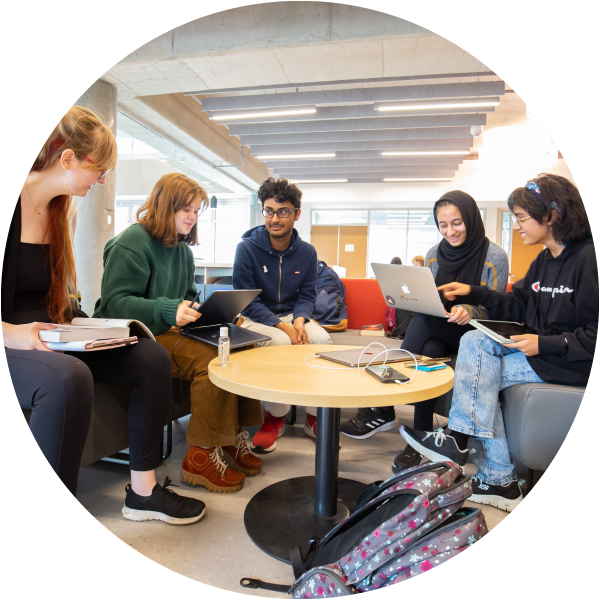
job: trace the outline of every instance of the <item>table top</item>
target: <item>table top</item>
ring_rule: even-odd
[[[344,407],[383,406],[412,403],[436,397],[453,388],[454,373],[451,368],[430,372],[418,371],[411,383],[401,385],[393,383],[384,384],[368,373],[344,367],[334,362],[313,357],[316,352],[353,349],[361,346],[321,345],[292,345],[288,346],[268,346],[231,353],[229,366],[219,367],[216,357],[208,365],[209,379],[220,388],[239,395],[270,402],[317,407]],[[410,378],[415,370],[407,366],[412,363],[392,363],[392,367]],[[310,364],[328,369],[315,368],[305,363],[306,358]]]

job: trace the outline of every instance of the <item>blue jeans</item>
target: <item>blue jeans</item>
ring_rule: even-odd
[[[525,355],[521,351],[505,347],[491,339],[479,331],[471,331],[462,336],[456,366],[453,398],[449,419],[449,428],[473,437],[475,452],[472,456],[478,468],[477,476],[486,483],[494,485],[505,485],[514,479],[514,467],[509,454],[504,425],[499,399],[499,391],[520,383],[543,383],[530,366]]]

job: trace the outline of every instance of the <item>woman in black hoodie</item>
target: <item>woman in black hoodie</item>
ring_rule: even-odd
[[[517,231],[522,237],[525,245],[544,244],[545,248],[533,262],[525,278],[514,285],[512,293],[500,293],[481,287],[452,282],[439,287],[450,301],[462,295],[468,303],[487,307],[491,319],[525,323],[533,333],[511,337],[512,344],[499,344],[478,330],[463,335],[457,361],[453,399],[448,428],[428,433],[402,427],[401,432],[407,443],[431,460],[451,460],[463,465],[467,462],[469,437],[479,438],[482,451],[475,452],[474,459],[478,467],[470,500],[510,511],[523,499],[508,450],[498,395],[501,390],[519,383],[541,382],[585,387],[589,378],[597,336],[599,304],[598,271],[589,222],[578,189],[564,177],[544,174],[511,192],[508,202]]]

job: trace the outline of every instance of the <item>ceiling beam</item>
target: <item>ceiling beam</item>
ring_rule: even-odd
[[[251,95],[201,98],[202,111],[263,108],[313,104],[339,104],[449,98],[455,98],[497,96],[504,94],[505,84],[502,80],[494,82],[484,82],[422,85],[414,86],[392,86],[372,88],[356,88],[336,90],[297,92],[274,94],[259,94]]]
[[[347,179],[347,183],[384,183],[382,177],[343,177],[334,177],[329,177],[325,179]],[[410,177],[420,178],[424,177],[423,173],[410,175]],[[301,188],[305,185],[309,185],[311,184],[299,183],[299,187]],[[426,184],[436,183],[434,182],[421,182],[425,185]],[[420,183],[418,182],[405,182],[406,184],[415,183]],[[447,177],[443,177],[450,179],[454,177],[451,175]],[[404,183],[402,182],[393,182],[399,184]],[[318,179],[323,179],[323,177],[319,177]]]
[[[314,82],[288,83],[250,86],[244,87],[213,89],[189,92],[185,92],[185,95],[202,95],[228,93],[241,93],[251,91],[275,90],[327,86],[350,85],[381,83],[391,83],[405,81],[458,78],[490,76],[497,75],[492,71],[448,74],[416,75],[393,77],[369,78],[345,80],[337,80],[325,82]]]
[[[331,120],[245,124],[230,124],[229,129],[230,134],[239,136],[298,133],[310,132],[351,131],[400,129],[419,128],[472,126],[477,125],[486,126],[486,114],[468,114],[463,115],[408,116],[352,119],[337,119]]]
[[[399,159],[406,162],[403,164],[423,164],[446,163],[462,163],[463,155],[446,155],[418,156],[382,157],[379,150],[359,150],[357,151],[352,150],[348,151],[335,151],[335,159],[329,159],[328,162],[336,162],[340,159],[378,159],[383,158],[389,161],[395,159]],[[311,160],[312,158],[309,154],[304,158],[298,159],[294,158],[282,159],[269,159],[259,158],[262,156],[269,156],[269,154],[255,152],[254,155],[258,160],[269,163],[279,164],[284,161],[294,162],[298,160]],[[328,159],[315,159],[319,161]],[[414,162],[417,160],[421,162]]]
[[[344,159],[323,159],[307,160],[303,159],[290,161],[285,160],[269,161],[264,161],[268,167],[276,171],[283,170],[289,168],[303,168],[312,167],[319,168],[349,166],[347,167],[369,166],[392,165],[436,165],[437,168],[441,165],[447,165],[451,168],[455,168],[462,163],[462,157],[441,157],[437,160],[432,157],[391,157]]]
[[[329,174],[335,174],[338,176],[352,176],[361,173],[373,173],[378,175],[381,173],[394,173],[401,177],[406,173],[420,173],[437,171],[441,171],[455,173],[459,165],[383,165],[381,166],[331,167],[327,167],[319,168],[315,167],[307,168],[287,168],[275,169],[273,170],[285,178],[302,177],[309,175],[315,175],[324,173]]]
[[[269,144],[273,143],[280,144],[289,144],[319,142],[342,142],[376,140],[430,139],[441,138],[465,138],[471,135],[471,127],[461,127],[423,128],[376,130],[354,131],[311,132],[290,134],[250,135],[243,135],[239,137],[244,145],[251,146],[258,143]]]
[[[266,123],[275,122],[310,121],[336,119],[367,118],[375,118],[394,117],[399,115],[391,112],[382,112],[374,109],[373,103],[358,105],[332,106],[319,106],[316,113],[295,115],[262,117],[254,117],[250,115],[242,118],[221,118],[217,120],[219,124]],[[488,112],[493,112],[495,107],[477,107],[473,108],[431,109],[427,110],[410,110],[410,116],[422,116],[456,114],[468,114]],[[209,111],[209,117],[212,121],[216,115],[220,117],[239,114],[239,111]]]
[[[473,147],[473,139],[471,135],[461,138],[439,139],[416,139],[394,140],[372,140],[348,142],[322,142],[289,144],[285,143],[275,143],[265,144],[260,142],[251,144],[253,155],[270,154],[317,152],[360,151],[377,151],[433,149],[463,148],[467,149]]]
[[[380,179],[387,178],[407,178],[411,177],[426,178],[453,178],[456,171],[419,171],[398,173],[393,171],[385,172],[372,172],[368,170],[362,170],[354,173],[341,174],[334,172],[315,172],[306,174],[284,173],[276,173],[281,177],[289,179],[339,179],[376,178]]]

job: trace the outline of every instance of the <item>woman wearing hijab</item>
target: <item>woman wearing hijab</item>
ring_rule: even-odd
[[[470,285],[481,285],[493,290],[505,292],[508,278],[508,258],[505,251],[487,238],[480,211],[474,199],[463,191],[452,191],[443,195],[434,205],[433,215],[443,240],[428,251],[424,264],[431,269],[437,286],[456,281]],[[461,337],[469,329],[465,327],[472,318],[486,319],[487,313],[483,307],[464,304],[454,304],[442,298],[446,311],[453,316],[446,319],[423,314],[416,314],[407,329],[401,348],[436,359],[458,351]],[[364,439],[378,432],[392,429],[397,426],[394,407],[362,408],[354,419],[341,423],[341,433],[356,439]],[[430,431],[433,427],[433,415],[437,398],[415,403],[414,428],[421,431]],[[408,445],[395,459],[393,470],[402,470],[420,463],[422,456]]]

